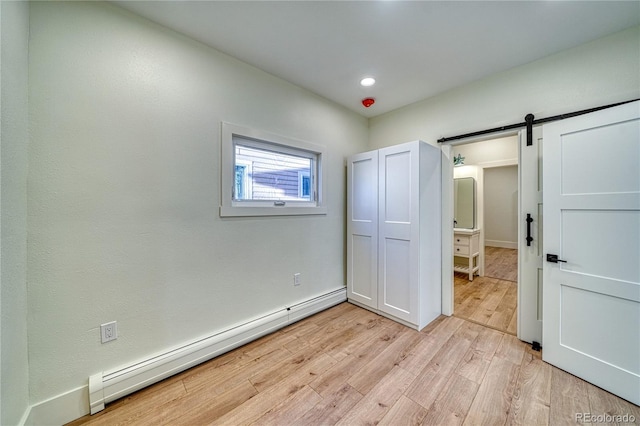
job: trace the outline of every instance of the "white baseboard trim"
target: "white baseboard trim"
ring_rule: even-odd
[[[336,290],[291,306],[218,333],[167,352],[112,371],[97,373],[89,378],[89,398],[91,413],[93,414],[103,409],[105,404],[178,373],[295,322],[346,300],[346,287]]]
[[[108,403],[245,344],[258,338],[347,300],[345,286],[340,288],[289,306],[267,315],[230,328],[151,357],[110,371],[102,372],[90,376],[88,384],[29,407],[23,418],[21,425],[60,425],[71,421],[90,413],[94,414],[104,409],[104,404]]]
[[[36,404],[30,406],[25,414],[23,425],[30,426],[53,425],[62,425],[85,415],[89,412],[87,403],[89,395],[88,386],[85,385]]]
[[[518,243],[516,242],[505,241],[493,240],[485,240],[485,246],[503,248],[513,249],[517,249],[518,247]]]

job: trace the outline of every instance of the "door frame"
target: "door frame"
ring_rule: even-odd
[[[453,187],[453,147],[473,143],[514,136],[518,136],[520,130],[514,130],[483,135],[478,137],[449,142],[441,145],[442,157],[442,235],[442,313],[448,316],[453,315],[454,311],[453,249],[453,222],[454,218]],[[487,168],[514,165],[518,165],[518,219],[521,215],[521,182],[520,175],[521,171],[518,162],[520,155],[520,145],[518,142],[518,157],[515,162],[507,161],[499,161],[482,165],[475,165],[481,168]],[[521,280],[518,276],[517,287],[518,296],[521,292]],[[520,321],[520,309],[517,309],[518,325]],[[518,232],[518,245],[522,237],[521,232]],[[517,334],[520,338],[520,325],[518,326]],[[483,241],[484,228],[480,233]],[[483,228],[485,223],[477,224]],[[482,248],[485,242],[482,241]]]

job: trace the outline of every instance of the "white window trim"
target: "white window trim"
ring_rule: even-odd
[[[222,122],[221,129],[221,196],[220,217],[258,216],[314,215],[323,215],[327,213],[327,208],[324,202],[326,198],[325,189],[326,189],[324,168],[325,150],[324,146],[293,139],[263,131],[248,128]],[[234,157],[235,153],[234,136],[246,139],[266,142],[283,148],[281,152],[288,152],[287,147],[291,148],[297,154],[299,150],[306,151],[318,158],[314,165],[316,167],[317,185],[312,181],[312,191],[317,190],[316,200],[309,202],[286,202],[284,206],[275,205],[273,201],[254,201],[250,202],[233,200],[233,192],[235,184],[235,170]]]

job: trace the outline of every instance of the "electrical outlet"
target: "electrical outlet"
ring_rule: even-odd
[[[295,273],[294,276],[294,286],[299,286],[301,283],[301,274],[299,273]]]
[[[101,342],[104,343],[117,339],[117,321],[107,323],[100,325],[101,333]]]

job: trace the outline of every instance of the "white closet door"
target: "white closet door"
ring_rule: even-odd
[[[418,187],[419,169],[419,147],[417,143],[408,143],[379,150],[379,260],[378,309],[406,321],[416,324],[419,298],[418,289],[419,278],[418,269],[414,266],[419,265],[418,226],[417,221],[419,216]]]
[[[348,257],[347,268],[347,284],[348,298],[375,309],[378,307],[377,277],[378,253],[378,151],[373,151],[350,156],[347,166],[348,192],[347,253]]]

